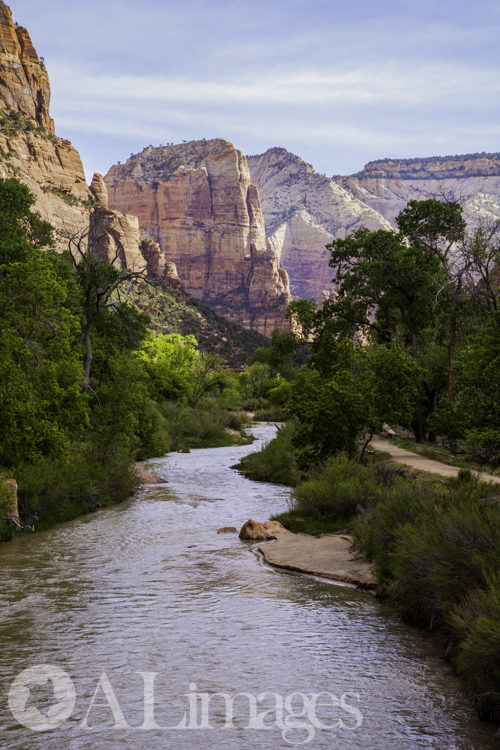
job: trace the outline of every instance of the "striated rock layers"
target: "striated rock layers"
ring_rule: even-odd
[[[31,41],[28,31],[22,27],[14,25],[11,10],[4,2],[0,2],[0,55],[1,61],[0,84],[0,108],[7,107],[19,112],[45,129],[49,134],[54,135],[54,124],[49,115],[50,93],[49,79],[44,64],[40,61]]]
[[[0,177],[15,177],[27,185],[36,198],[36,210],[58,230],[60,251],[67,247],[67,236],[79,237],[81,246],[86,248],[90,239],[103,259],[120,267],[135,270],[146,270],[149,277],[178,287],[180,283],[174,266],[165,262],[156,243],[143,239],[140,234],[137,218],[108,208],[106,187],[101,175],[95,174],[89,190],[80,157],[69,141],[55,137],[54,122],[49,116],[50,88],[48,75],[43,62],[38,57],[27,30],[14,24],[9,7],[0,1]]]
[[[500,218],[500,153],[491,154],[484,153],[470,155],[401,160],[393,160],[387,159],[368,163],[360,173],[346,177],[333,177],[339,184],[351,191],[356,198],[375,209],[391,222],[411,199],[421,200],[444,195],[448,198],[461,201],[465,216],[470,223],[475,224],[479,221],[491,222]]]
[[[285,268],[290,277],[290,288],[294,298],[323,299],[330,294],[333,273],[328,264],[331,256],[324,246],[335,238],[344,237],[360,227],[367,227],[374,230],[381,228],[387,229],[390,225],[375,209],[359,200],[349,191],[331,179],[316,173],[313,167],[283,148],[273,148],[261,155],[247,157],[252,179],[259,190],[266,224],[268,245],[275,255],[279,264]]]
[[[176,265],[180,279],[187,292],[236,322],[267,335],[277,326],[286,327],[285,312],[290,299],[288,275],[279,265],[279,259],[273,247],[266,246],[264,217],[261,209],[258,189],[252,182],[246,159],[233,145],[221,139],[154,148],[148,147],[122,165],[113,166],[104,179],[108,188],[110,206],[122,212],[131,212],[137,216],[142,234],[159,244],[164,258]]]
[[[78,227],[83,231],[88,222],[88,209],[84,204],[90,197],[80,156],[67,140],[57,138],[54,133],[54,123],[49,114],[50,94],[49,78],[43,62],[38,57],[27,30],[14,24],[10,8],[0,1],[0,177],[16,177],[26,184],[37,198],[36,209],[59,230],[67,226]]]

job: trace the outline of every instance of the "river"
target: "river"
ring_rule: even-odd
[[[286,508],[288,488],[248,480],[229,467],[273,435],[274,426],[260,425],[252,429],[258,440],[253,446],[196,450],[189,454],[170,454],[147,464],[170,484],[145,488],[123,504],[0,546],[0,748],[20,750],[251,750],[303,747],[333,750],[393,750],[431,748],[438,750],[493,750],[495,726],[477,720],[469,703],[457,693],[458,683],[433,641],[416,629],[404,625],[394,609],[355,589],[273,571],[262,567],[249,542],[216,532],[222,525],[239,527],[249,518],[263,521]],[[48,664],[60,693],[55,696],[52,684],[39,668],[13,681],[21,672]],[[41,732],[46,712],[53,728]],[[26,725],[16,721],[8,705]]]

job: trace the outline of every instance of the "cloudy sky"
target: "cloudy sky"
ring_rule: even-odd
[[[194,139],[224,137],[246,154],[259,154],[275,145],[295,152],[323,174],[349,174],[360,170],[367,161],[387,157],[403,158],[500,150],[499,126],[500,122],[500,3],[496,0],[338,0],[87,0],[8,0],[16,22],[28,28],[39,55],[44,56],[52,84],[52,111],[58,135],[70,139],[81,154],[89,179],[94,171],[106,173],[110,166],[147,146]]]

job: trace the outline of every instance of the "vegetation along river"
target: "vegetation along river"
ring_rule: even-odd
[[[240,541],[236,534],[217,534],[217,528],[229,525],[239,528],[248,518],[266,521],[271,513],[286,510],[288,488],[248,480],[229,467],[260,445],[197,450],[189,454],[170,454],[149,464],[155,472],[168,478],[169,484],[144,488],[126,503],[1,546],[0,646],[0,745],[3,750],[152,750],[170,748],[177,750],[253,750],[299,746],[337,750],[375,750],[427,748],[442,750],[491,750],[495,726],[477,721],[470,704],[457,693],[457,682],[435,644],[418,630],[405,626],[392,608],[357,590],[265,569],[252,551],[252,543]],[[12,689],[13,679],[25,669],[49,664],[70,676],[56,697],[52,682],[34,680],[24,698]],[[9,705],[43,729],[43,714],[56,723],[68,713],[68,718],[46,732],[20,725],[14,718]],[[275,427],[261,424],[252,429],[260,441],[272,438]],[[211,693],[226,694],[209,699]]]

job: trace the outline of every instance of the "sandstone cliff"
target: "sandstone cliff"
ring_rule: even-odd
[[[252,179],[259,190],[266,224],[268,244],[275,254],[278,262],[289,273],[291,294],[296,298],[313,298],[318,300],[330,292],[333,273],[328,265],[330,256],[324,246],[335,238],[344,237],[360,227],[367,227],[371,229],[389,228],[389,223],[376,211],[333,180],[316,173],[312,166],[282,148],[273,148],[262,155],[247,157]]]
[[[391,222],[411,199],[422,200],[439,196],[443,194],[452,199],[461,201],[466,219],[473,225],[480,220],[493,221],[500,217],[500,154],[484,154],[438,157],[402,160],[393,160],[387,159],[368,163],[360,173],[346,177],[333,177],[339,184],[351,191],[356,198],[375,209]]]
[[[10,8],[4,2],[0,2],[0,54],[2,67],[0,75],[0,108],[10,108],[21,113],[45,129],[49,134],[54,135],[54,124],[49,115],[50,93],[49,79],[43,63],[38,57],[32,43],[28,32],[25,28],[14,25]]]
[[[130,269],[141,270],[146,268],[147,261],[142,252],[143,242],[136,217],[119,213],[108,208],[106,188],[101,176],[95,175],[89,191],[80,157],[69,141],[55,137],[54,122],[49,116],[50,86],[47,71],[36,53],[27,30],[14,24],[10,9],[0,0],[0,177],[15,177],[25,183],[36,197],[36,210],[58,230],[58,249],[65,249],[67,245],[64,235],[81,235],[84,247],[90,238],[95,242],[98,251],[105,260]],[[147,252],[152,261],[147,275],[159,280],[179,284],[174,267],[154,260],[155,248],[148,245]]]
[[[49,114],[50,94],[49,78],[44,65],[36,53],[27,30],[14,24],[9,6],[0,1],[0,177],[16,177],[25,183],[37,198],[36,209],[59,230],[67,226],[78,227],[83,231],[88,221],[88,208],[86,204],[91,196],[86,184],[84,171],[79,155],[69,142],[55,136],[54,123]]]
[[[225,140],[216,139],[156,148],[148,147],[122,165],[114,165],[105,177],[111,206],[119,211],[132,213],[138,217],[141,234],[158,243],[166,260],[175,264],[182,283],[188,293],[244,326],[269,335],[275,326],[286,326],[284,315],[290,298],[287,272],[280,267],[274,248],[266,246],[264,217],[260,206],[259,193],[252,181],[245,157]]]

